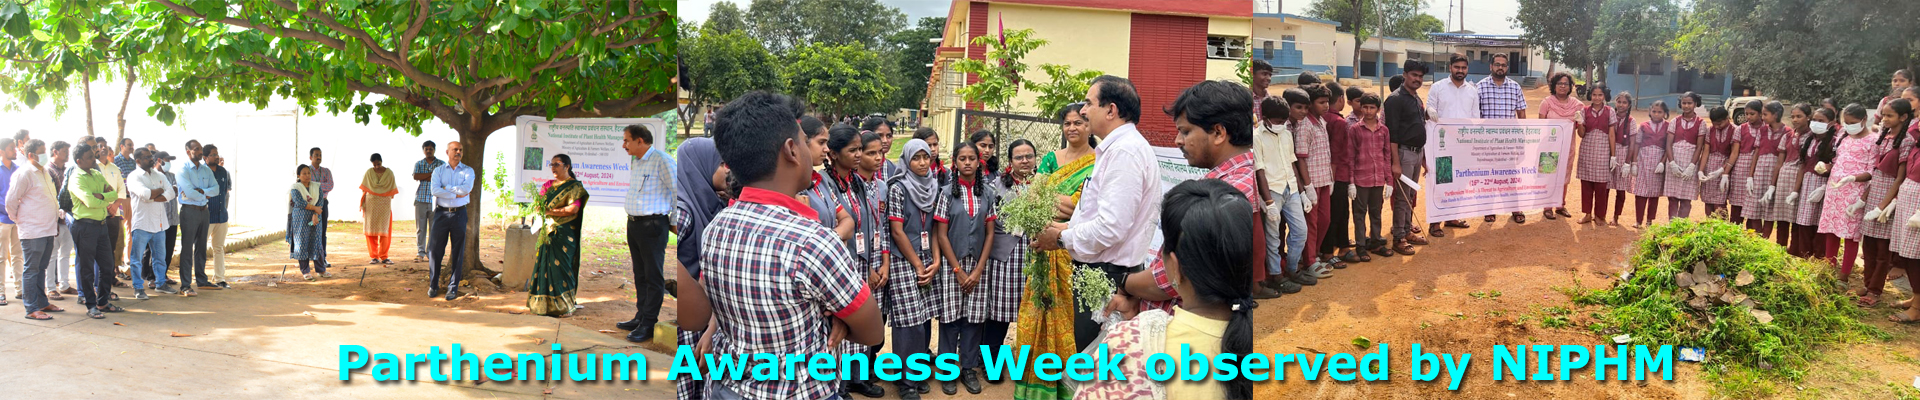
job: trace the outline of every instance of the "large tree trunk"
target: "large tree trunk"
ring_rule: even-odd
[[[131,61],[128,60],[126,73],[124,77],[126,84],[123,96],[123,100],[118,114],[117,121],[118,131],[116,141],[120,138],[125,138],[126,132],[126,113],[132,92],[137,78],[135,70]]]
[[[91,93],[91,85],[92,73],[85,73],[83,76],[83,98],[85,105],[87,134],[90,136],[96,136],[93,124],[94,119],[93,108]]]
[[[483,207],[488,194],[484,191],[486,175],[485,165],[486,139],[490,132],[477,132],[461,131],[459,136],[463,146],[462,163],[474,169],[473,191],[470,192],[467,210],[467,235],[462,239],[466,244],[464,254],[467,281],[471,282],[486,281],[492,282],[497,286],[499,272],[487,267],[480,255],[481,243],[479,239],[484,228],[484,212]]]

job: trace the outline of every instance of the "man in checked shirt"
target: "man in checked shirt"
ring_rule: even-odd
[[[795,195],[810,186],[814,161],[820,156],[803,140],[798,121],[805,106],[788,96],[756,91],[736,99],[718,112],[713,137],[722,159],[742,186],[734,204],[715,216],[703,232],[701,283],[708,297],[714,327],[705,326],[710,316],[695,311],[705,308],[680,306],[682,330],[712,329],[711,340],[700,347],[716,354],[804,354],[831,353],[844,338],[863,345],[880,345],[884,336],[880,311],[863,277],[852,268],[852,257],[833,232],[818,222],[814,210]],[[707,398],[769,400],[827,399],[837,396],[839,382],[814,380],[802,372],[793,380],[706,380]],[[858,378],[865,371],[853,371]]]

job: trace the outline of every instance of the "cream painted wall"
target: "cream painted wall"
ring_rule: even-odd
[[[1235,60],[1213,59],[1209,59],[1206,63],[1206,79],[1211,80],[1225,80],[1233,82],[1241,82],[1238,76],[1238,67],[1239,61]]]
[[[1047,40],[1048,44],[1028,54],[1024,61],[1031,67],[1024,78],[1043,81],[1048,79],[1040,64],[1066,64],[1077,70],[1096,70],[1109,75],[1128,77],[1132,16],[1130,12],[1031,6],[1014,4],[994,3],[989,7],[988,33],[996,32],[1003,22],[1006,29],[1033,29],[1035,37]],[[1030,110],[1037,94],[1023,89],[1015,100],[1015,108]]]
[[[1244,36],[1252,31],[1251,18],[1237,18],[1215,17],[1209,19],[1208,33],[1212,35],[1235,36]]]

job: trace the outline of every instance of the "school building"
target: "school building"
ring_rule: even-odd
[[[1613,92],[1629,91],[1635,94],[1637,108],[1648,106],[1657,100],[1664,100],[1669,107],[1678,107],[1678,97],[1691,90],[1702,97],[1702,105],[1719,105],[1725,99],[1738,96],[1734,80],[1726,74],[1714,74],[1687,68],[1668,57],[1657,55],[1649,55],[1635,59],[1628,57],[1616,57],[1608,63],[1604,71],[1606,85]]]
[[[924,103],[925,125],[936,128],[947,138],[962,136],[956,132],[974,117],[962,117],[963,110],[983,111],[981,104],[967,102],[955,91],[978,78],[951,69],[952,63],[964,59],[984,59],[988,48],[971,44],[973,37],[991,36],[1003,30],[1033,29],[1035,38],[1049,41],[1023,58],[1029,69],[1022,78],[1043,81],[1051,80],[1038,66],[1051,63],[1128,78],[1137,87],[1142,101],[1141,132],[1156,146],[1173,146],[1175,131],[1172,119],[1160,111],[1187,87],[1206,79],[1238,80],[1238,64],[1247,57],[1252,11],[1245,0],[953,0],[932,68]],[[1031,109],[1038,94],[1023,88],[1015,100],[1015,114],[1034,115],[1039,111]],[[1057,124],[1044,127],[1057,131]]]

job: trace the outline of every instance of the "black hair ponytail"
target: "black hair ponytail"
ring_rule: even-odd
[[[955,199],[960,199],[961,191],[957,189],[962,183],[960,180],[960,175],[957,169],[950,169],[947,176],[951,178],[951,186],[956,187],[951,192],[951,197]],[[976,167],[971,187],[972,192],[976,196],[980,195],[981,191],[984,187],[982,176],[985,176],[985,172]],[[964,150],[969,150],[976,153],[976,159],[980,158],[978,148],[970,144],[954,147],[952,159],[957,163],[959,158],[960,152]]]
[[[983,160],[984,172],[1000,171],[1000,162],[997,149],[995,151],[977,155]],[[993,132],[986,130],[980,130],[975,132],[969,137],[968,145],[972,146],[976,146],[983,141],[993,137]],[[985,172],[980,175],[987,175]]]
[[[1183,301],[1227,307],[1232,311],[1226,329],[1222,334],[1221,353],[1244,354],[1253,352],[1250,312],[1256,305],[1244,280],[1251,272],[1253,223],[1248,217],[1253,211],[1243,192],[1218,179],[1203,179],[1184,182],[1169,190],[1162,205],[1161,229],[1164,238],[1163,253],[1170,253],[1177,259],[1182,281],[1187,283],[1196,293],[1182,293]],[[1228,399],[1251,399],[1252,382],[1243,375],[1226,382]],[[1231,366],[1237,369],[1238,361]]]
[[[568,168],[568,179],[577,181],[577,177],[574,173],[573,166],[570,156],[563,154],[559,154],[554,156],[560,162]]]

